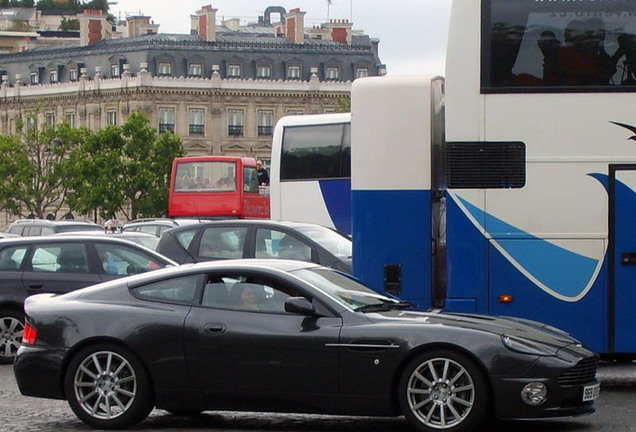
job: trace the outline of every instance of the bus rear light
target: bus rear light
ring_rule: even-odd
[[[512,303],[513,301],[513,296],[511,295],[500,295],[499,297],[499,301],[502,303]]]
[[[26,345],[34,345],[36,341],[37,337],[37,333],[35,329],[29,325],[25,324],[22,340],[22,343]]]

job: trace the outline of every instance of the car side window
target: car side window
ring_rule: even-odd
[[[205,229],[202,235],[197,255],[204,258],[221,259],[242,258],[245,240],[248,227],[211,227]]]
[[[141,273],[165,267],[164,263],[158,260],[153,256],[123,245],[104,243],[95,243],[95,248],[100,258],[102,264],[101,273],[124,276]]]
[[[27,246],[19,246],[15,247],[11,247],[3,249],[0,253],[0,271],[7,271],[18,270],[21,266],[27,251]]]
[[[155,282],[134,288],[131,290],[134,296],[142,299],[165,302],[170,302],[186,304],[192,304],[196,297],[197,289],[204,275],[189,275]]]
[[[261,277],[254,277],[250,275],[231,274],[222,276],[216,275],[210,276],[204,287],[202,306],[242,311],[285,314],[285,301],[288,297],[301,295],[297,290],[277,281]]]
[[[194,229],[189,229],[175,234],[175,236],[180,245],[185,249],[188,250],[198,230]]]
[[[31,267],[33,271],[38,272],[84,273],[88,273],[89,271],[87,256],[85,247],[83,243],[64,243],[62,244],[45,244],[36,246],[31,259]]]
[[[156,235],[157,231],[157,227],[155,226],[142,226],[137,230],[140,232]]]
[[[312,262],[312,247],[299,239],[289,234],[274,229],[258,228],[256,236],[256,245],[255,258],[274,258],[289,259]]]

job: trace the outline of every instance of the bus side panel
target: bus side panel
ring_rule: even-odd
[[[218,192],[213,194],[207,193],[186,193],[174,193],[170,205],[170,212],[169,216],[174,218],[183,217],[240,217],[242,212],[242,200],[240,194],[236,192],[226,193]]]
[[[571,333],[586,346],[594,351],[607,352],[606,324],[607,320],[607,262],[604,263],[590,290],[580,299],[575,301],[566,301],[540,288],[517,269],[495,246],[493,240],[489,244],[488,268],[490,283],[490,299],[488,314],[520,317],[546,323]],[[514,240],[499,240],[507,249],[520,248],[529,251],[536,249],[535,243],[545,242],[541,239],[516,239]],[[581,275],[562,269],[558,275],[563,278],[576,278]],[[499,300],[502,295],[512,296],[512,302],[504,303]],[[558,262],[545,265],[559,266]],[[547,256],[545,261],[550,261],[551,257]],[[589,240],[600,244],[599,240]],[[576,242],[583,240],[570,240]]]
[[[243,213],[240,217],[247,219],[270,219],[270,197],[265,195],[246,193],[244,193],[243,200]]]
[[[385,265],[400,265],[402,278],[400,298],[415,303],[419,308],[426,309],[431,306],[432,279],[431,240],[431,192],[427,190],[353,190],[353,266],[354,274],[372,288],[381,293],[385,291]]]
[[[460,207],[455,199],[449,198],[447,202],[446,214],[448,279],[447,284],[447,297],[445,303],[445,310],[451,312],[488,313],[488,305],[486,300],[488,296],[488,276],[486,263],[487,259],[487,242],[483,234]]]

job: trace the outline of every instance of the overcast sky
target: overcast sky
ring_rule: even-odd
[[[305,26],[317,25],[331,19],[348,19],[353,22],[353,28],[380,40],[379,51],[381,61],[387,66],[388,74],[392,76],[403,75],[444,74],[444,57],[451,0],[331,0],[331,4],[326,0],[122,0],[117,0],[117,4],[111,4],[110,10],[113,15],[122,17],[141,14],[151,17],[155,24],[160,24],[159,33],[167,33],[190,34],[190,15],[196,13],[202,6],[210,4],[217,10],[217,20],[233,18],[240,18],[242,23],[255,22],[268,6],[281,6],[288,10],[298,8],[305,12]],[[279,15],[273,15],[272,19],[277,19]]]

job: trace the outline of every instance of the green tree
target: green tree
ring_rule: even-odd
[[[133,112],[124,125],[107,127],[89,137],[82,147],[82,151],[75,153],[71,164],[74,173],[72,182],[76,193],[70,202],[81,212],[89,213],[96,208],[102,218],[111,218],[121,212],[128,219],[161,215],[166,214],[171,165],[174,158],[185,154],[180,137],[169,133],[158,135],[156,129],[150,126],[148,116],[142,112]]]
[[[63,17],[59,26],[60,30],[65,31],[70,31],[72,30],[79,31],[80,29],[79,19],[75,19]]]
[[[338,100],[338,108],[336,108],[336,112],[341,113],[347,113],[351,112],[351,101],[349,97],[339,97]]]
[[[45,218],[49,213],[57,217],[62,208],[66,206],[69,193],[68,182],[69,157],[78,147],[82,139],[80,131],[63,124],[56,127],[39,128],[35,122],[36,114],[29,114],[28,128],[21,122],[17,123],[18,135],[0,136],[0,151],[4,155],[0,160],[0,206],[13,214],[25,217],[32,215],[39,218]]]

